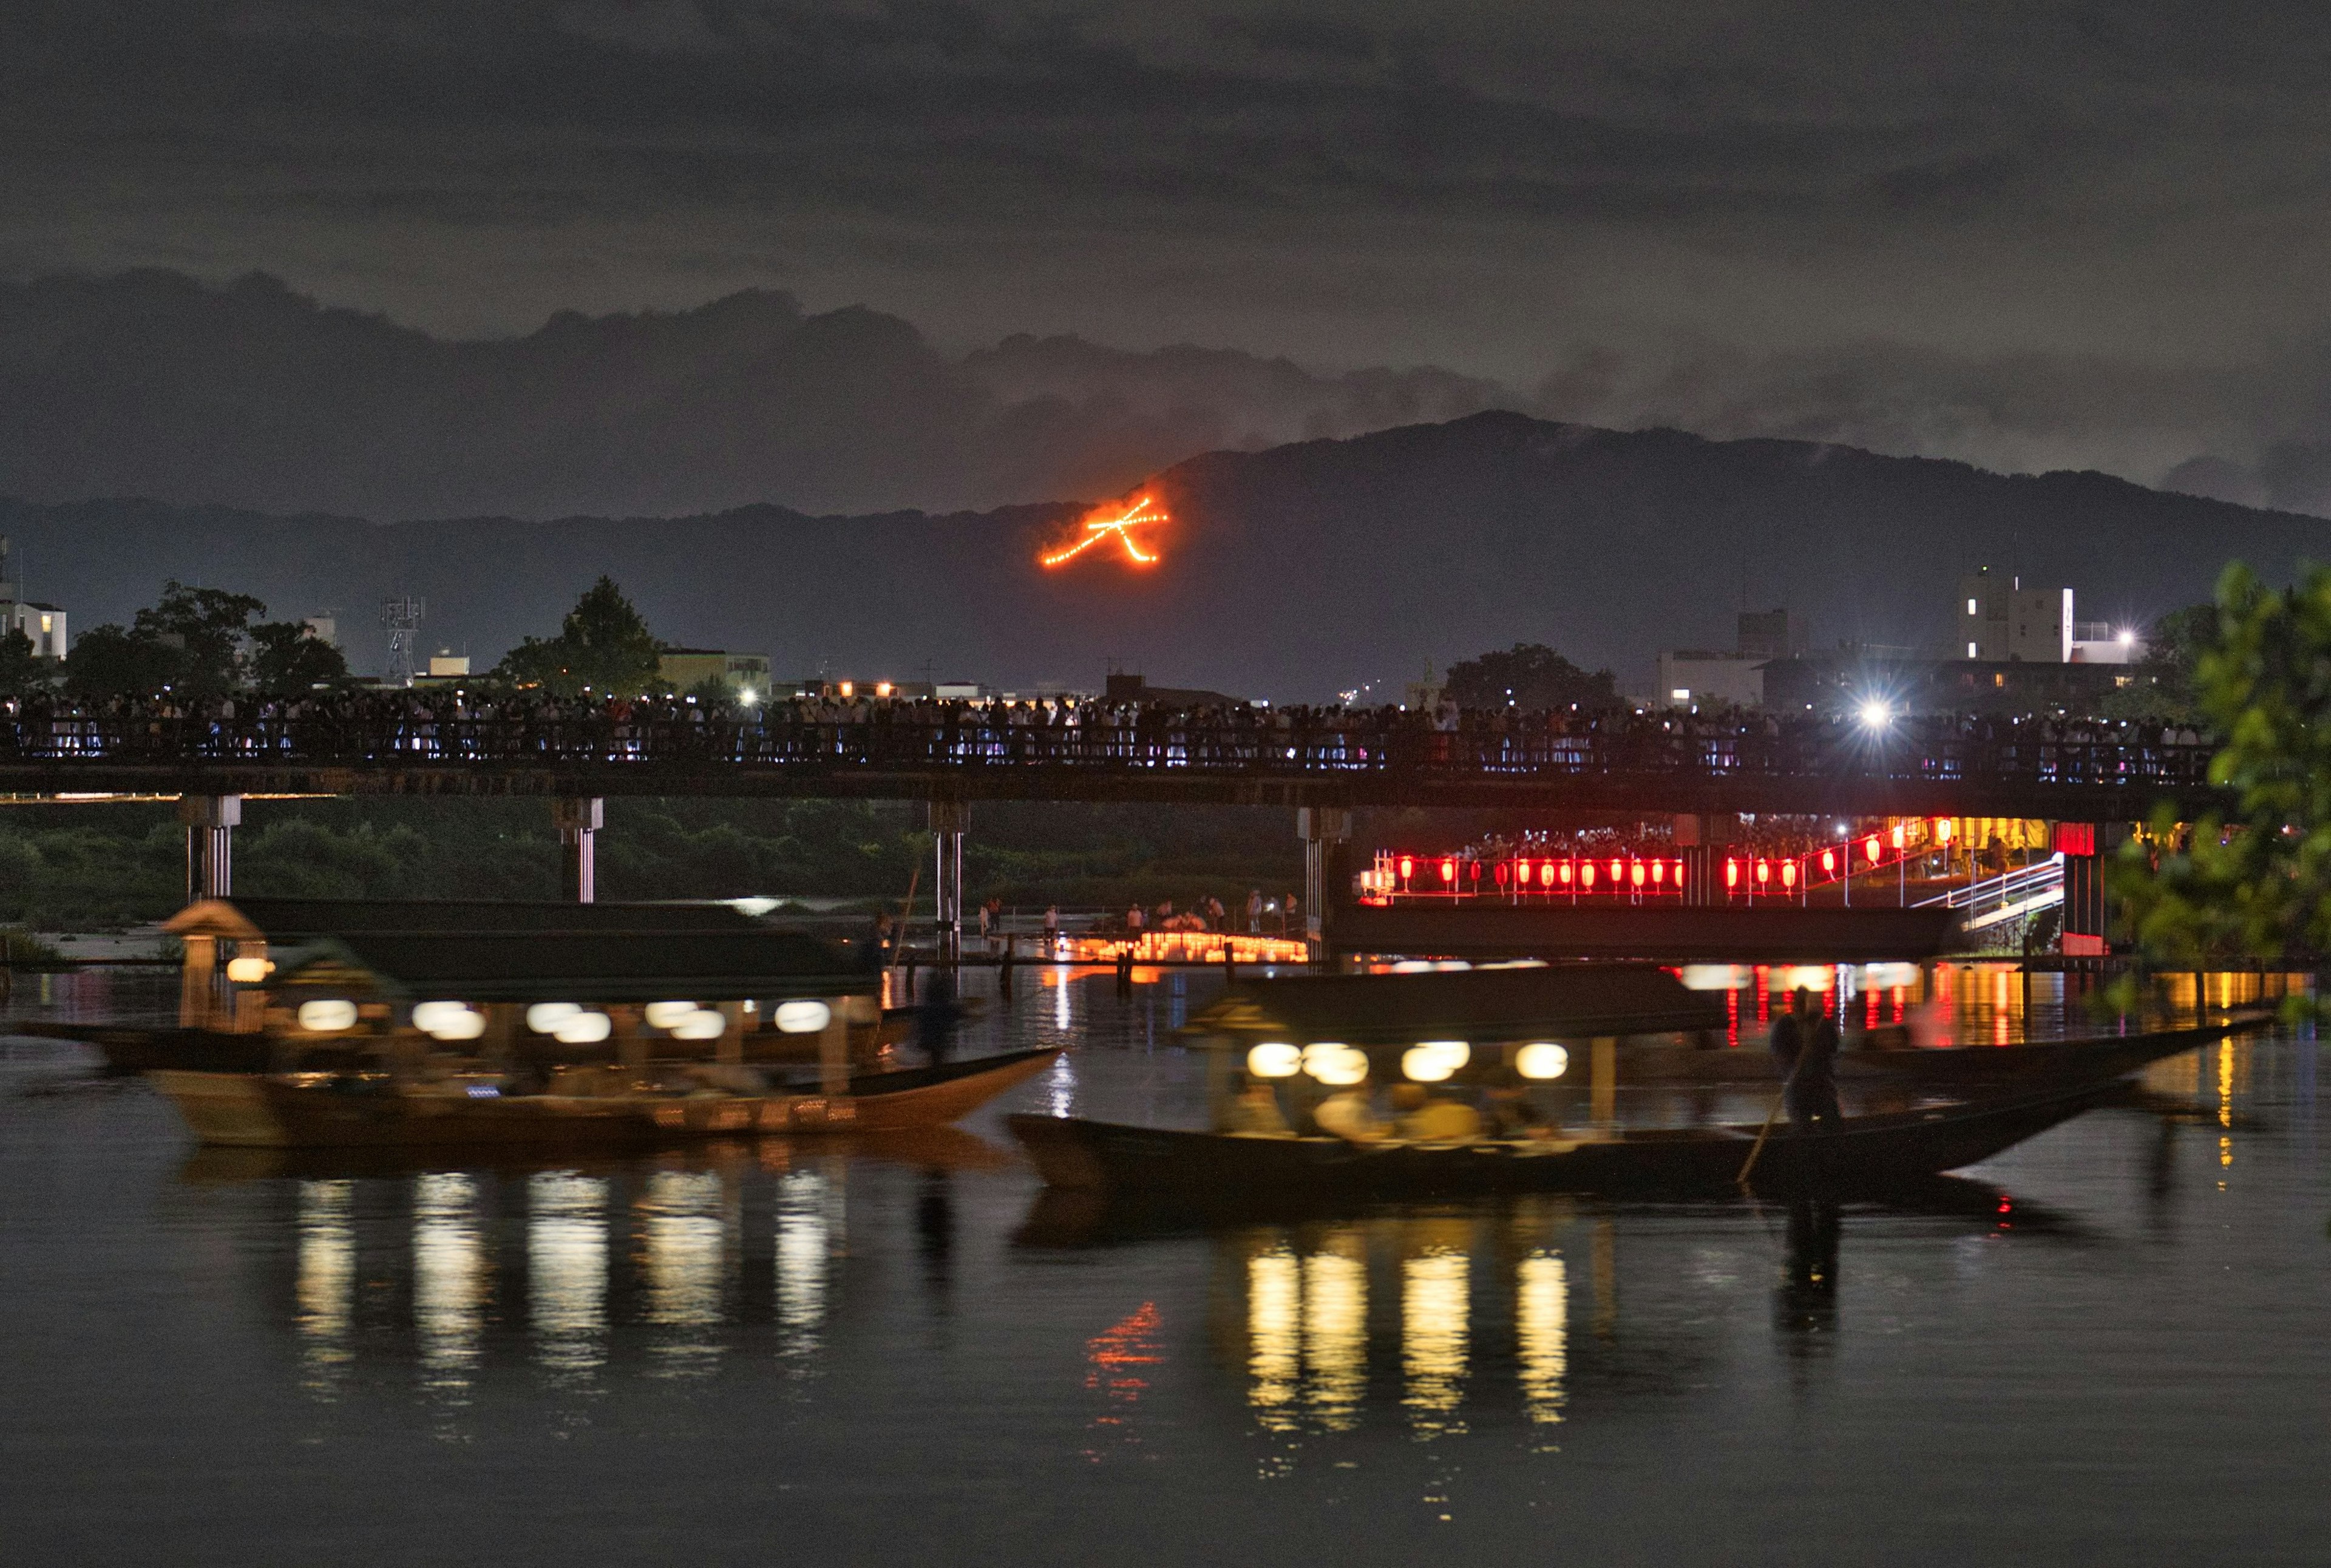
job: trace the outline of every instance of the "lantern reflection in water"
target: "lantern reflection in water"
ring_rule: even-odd
[[[536,1358],[544,1368],[561,1373],[585,1373],[604,1363],[608,1262],[605,1181],[566,1172],[543,1172],[530,1176],[528,1188],[528,1265]]]
[[[1538,1252],[1520,1259],[1517,1269],[1515,1313],[1518,1374],[1526,1415],[1533,1423],[1546,1424],[1560,1422],[1566,1368],[1568,1291],[1565,1260],[1556,1252]]]
[[[473,1178],[462,1174],[437,1173],[419,1175],[414,1182],[413,1240],[414,1324],[424,1386],[448,1391],[464,1390],[480,1354],[486,1290],[483,1250],[476,1216],[477,1191]]]
[[[666,1372],[693,1375],[707,1371],[719,1354],[719,1344],[711,1333],[721,1322],[724,1252],[721,1181],[717,1174],[663,1171],[651,1174],[639,1214],[645,1322],[668,1332],[651,1345],[651,1354],[663,1360]]]
[[[1328,1431],[1348,1430],[1356,1426],[1366,1381],[1366,1270],[1365,1243],[1355,1234],[1329,1241],[1340,1250],[1315,1252],[1304,1261],[1304,1345],[1309,1376],[1307,1404],[1318,1425]]]
[[[777,1202],[775,1251],[777,1320],[791,1338],[790,1354],[805,1354],[817,1349],[825,1310],[829,1254],[839,1230],[839,1196],[821,1172],[797,1169],[781,1178]]]
[[[1294,1253],[1282,1248],[1254,1256],[1247,1263],[1250,1399],[1264,1429],[1276,1432],[1296,1430],[1296,1400],[1300,1373],[1301,1270]]]
[[[1433,1436],[1460,1431],[1463,1426],[1453,1418],[1462,1401],[1469,1346],[1470,1256],[1462,1251],[1435,1250],[1403,1260],[1403,1352],[1405,1385],[1403,1403],[1418,1435]]]
[[[297,1285],[298,1326],[306,1387],[312,1392],[328,1396],[352,1354],[349,1344],[356,1259],[351,1208],[353,1183],[346,1180],[308,1180],[300,1184]]]

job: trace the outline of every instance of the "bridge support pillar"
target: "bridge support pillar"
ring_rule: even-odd
[[[967,802],[933,801],[928,803],[928,822],[935,842],[935,937],[938,963],[952,965],[959,960],[962,922],[963,844],[970,818]]]
[[[1711,860],[1708,824],[1700,815],[1679,814],[1672,818],[1671,841],[1684,870],[1684,903],[1690,907],[1705,907],[1715,901],[1710,879]]]
[[[1330,936],[1331,912],[1343,890],[1336,888],[1335,865],[1341,859],[1339,847],[1350,835],[1351,813],[1347,808],[1311,807],[1298,809],[1298,831],[1305,844],[1304,928],[1309,963],[1313,968],[1325,968],[1333,957]]]
[[[2109,910],[2105,884],[2105,859],[2131,834],[2128,825],[2057,822],[2051,828],[2052,848],[2064,858],[2061,951],[2068,956],[2100,956],[2109,952]]]
[[[205,796],[187,795],[178,801],[178,816],[186,832],[186,902],[191,903],[199,898],[224,898],[232,896],[233,832],[242,819],[242,795]]]
[[[551,803],[561,846],[561,898],[585,904],[595,902],[595,835],[604,824],[604,799],[598,797],[560,798]]]

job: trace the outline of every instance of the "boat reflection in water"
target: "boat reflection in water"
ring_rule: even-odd
[[[1457,1213],[1397,1214],[1215,1231],[1211,1239],[1218,1269],[1213,1339],[1224,1371],[1235,1366],[1250,1421],[1276,1454],[1265,1470],[1284,1474],[1311,1439],[1396,1427],[1413,1440],[1432,1441],[1485,1428],[1519,1427],[1534,1446],[1551,1449],[1581,1399],[1581,1380],[1604,1392],[1682,1393],[1722,1352],[1720,1321],[1745,1285],[1769,1278],[1778,1349],[1792,1360],[1828,1345],[1837,1326],[1841,1245],[1849,1208],[1811,1198],[1773,1213],[1749,1235],[1727,1228],[1720,1250],[1697,1231],[1684,1250],[1659,1234],[1637,1242],[1642,1290],[1666,1297],[1654,1317],[1623,1333],[1621,1308],[1621,1212],[1560,1195]],[[1946,1177],[1908,1185],[1896,1200],[1850,1206],[1866,1223],[1960,1221],[1984,1232],[2078,1233],[2070,1221],[2012,1201],[1985,1183]],[[1022,1238],[1043,1244],[1070,1238],[1034,1225]]]
[[[616,1361],[648,1377],[694,1378],[710,1374],[742,1345],[798,1364],[818,1354],[834,1299],[836,1262],[844,1254],[851,1154],[770,1144],[601,1167],[291,1175],[276,1188],[290,1199],[297,1243],[289,1252],[295,1277],[285,1283],[304,1391],[321,1402],[342,1399],[359,1380],[378,1385],[384,1366],[409,1364],[415,1390],[440,1408],[466,1404],[482,1381],[527,1363],[553,1387],[586,1390]],[[994,1169],[1007,1156],[970,1135],[947,1132],[916,1137],[910,1155],[923,1183],[944,1182],[951,1161]],[[190,1164],[189,1178],[205,1183],[265,1174],[204,1155]]]

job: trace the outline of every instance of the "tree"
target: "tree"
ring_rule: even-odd
[[[215,697],[243,684],[243,650],[252,617],[264,613],[264,603],[252,596],[208,588],[190,588],[171,579],[156,604],[138,611],[128,629],[110,622],[91,629],[76,640],[66,670],[66,689],[77,696],[148,695],[166,689],[191,695]]]
[[[538,686],[564,697],[587,690],[598,693],[639,693],[657,685],[662,644],[652,636],[642,617],[612,580],[603,575],[564,618],[558,636],[545,640],[528,638],[505,656],[496,673],[520,686]]]
[[[57,676],[57,663],[36,653],[30,637],[20,628],[11,628],[0,635],[0,695],[20,696],[50,687]]]
[[[138,635],[116,623],[105,623],[87,630],[75,640],[66,667],[64,688],[74,697],[85,698],[128,695],[150,695],[174,684],[180,664],[179,651],[152,639]]]
[[[301,622],[261,623],[251,630],[250,681],[253,689],[271,696],[287,697],[301,695],[319,688],[345,684],[351,677],[345,657],[338,648],[318,637]]]
[[[2154,622],[2146,635],[2147,655],[2130,667],[2131,683],[2105,698],[2099,708],[2102,717],[2196,723],[2203,719],[2198,686],[2199,662],[2203,653],[2217,641],[2219,608],[2214,603],[2204,603],[2167,613]]]
[[[138,611],[128,633],[176,651],[176,669],[170,684],[175,689],[199,696],[220,695],[243,685],[243,652],[252,619],[265,612],[265,603],[254,596],[210,588],[188,587],[170,579],[156,605]]]
[[[1448,671],[1444,690],[1461,706],[1469,708],[1512,707],[1525,710],[1615,708],[1621,703],[1613,675],[1607,669],[1590,673],[1543,644],[1518,644],[1509,651],[1489,652],[1453,665]]]
[[[2145,833],[2123,847],[2112,866],[2110,887],[2125,904],[2139,952],[2161,966],[2193,967],[2211,957],[2236,956],[2285,964],[2331,951],[2331,570],[2311,567],[2299,584],[2280,592],[2267,589],[2238,562],[2222,576],[2216,606],[2195,644],[2194,689],[2201,717],[2223,744],[2212,763],[2211,778],[2234,796],[2231,813],[2209,813],[2186,825],[2166,806],[2156,813]]]

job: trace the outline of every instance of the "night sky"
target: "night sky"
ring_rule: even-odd
[[[1571,418],[1833,440],[2022,470],[2083,465],[2232,498],[2313,507],[2331,492],[2324,259],[2331,215],[2331,14],[2316,5],[1683,4],[769,4],[757,0],[13,0],[0,24],[0,274],[166,266],[213,280],[262,268],[304,291],[449,336],[527,332],[556,310],[689,307],[747,285],[787,289],[816,310],[859,303],[899,314],[957,351],[1015,332],[1070,332],[1130,349],[1185,342],[1291,356],[1315,368],[1432,365],[1496,379]]]

